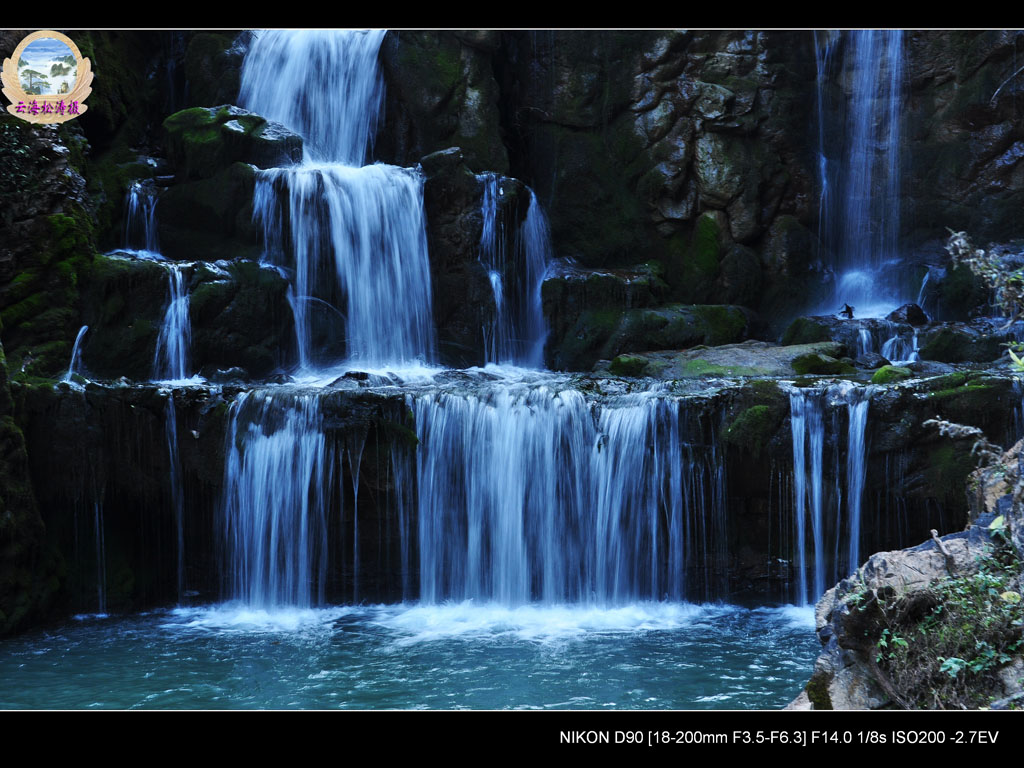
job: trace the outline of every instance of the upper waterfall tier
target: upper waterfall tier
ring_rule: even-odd
[[[260,33],[254,41],[242,67],[240,93],[242,106],[268,118],[283,123],[304,136],[307,161],[334,162],[360,166],[368,159],[383,98],[383,91],[377,59],[385,31],[275,30]]]

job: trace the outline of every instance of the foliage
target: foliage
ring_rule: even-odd
[[[1007,352],[1012,361],[1013,368],[1018,371],[1024,372],[1024,342],[1016,341],[1006,342]]]
[[[950,229],[951,235],[945,247],[952,259],[954,266],[965,265],[994,293],[996,302],[1002,311],[1010,318],[1009,325],[1024,311],[1024,269],[1009,269],[1004,266],[1000,259],[991,253],[973,246],[965,232],[954,232]]]
[[[1024,605],[1020,600],[1018,577],[1021,568],[1012,549],[993,531],[993,547],[979,559],[977,572],[939,580],[926,589],[879,601],[882,630],[875,644],[875,661],[904,706],[915,708],[959,709],[985,706],[1001,694],[1000,669],[1021,656],[1024,649]]]

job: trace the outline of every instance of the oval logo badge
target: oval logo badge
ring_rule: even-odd
[[[11,103],[7,107],[8,112],[30,123],[50,124],[61,123],[79,116],[86,111],[85,100],[91,92],[93,76],[89,59],[83,58],[76,44],[66,35],[50,30],[42,30],[26,36],[15,49],[12,56],[4,60],[0,76],[3,93]]]

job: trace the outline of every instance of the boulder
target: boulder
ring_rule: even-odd
[[[928,324],[929,319],[922,309],[917,304],[911,303],[902,305],[885,317],[889,322],[908,324],[912,326],[922,326]]]
[[[785,346],[750,340],[737,344],[730,344],[714,347],[699,346],[682,352],[659,351],[630,354],[630,358],[642,358],[647,360],[643,375],[665,380],[710,377],[781,376],[802,375],[797,368],[806,373],[814,373],[807,368],[825,367],[839,374],[854,371],[852,367],[834,358],[841,352],[841,347],[831,342]],[[638,361],[631,365],[640,366]]]
[[[302,162],[303,144],[302,137],[280,124],[233,105],[223,105],[218,107],[196,107],[180,111],[168,117],[163,123],[165,143],[169,160],[177,168],[179,179],[201,179],[213,176],[238,161],[263,168],[293,165]]]

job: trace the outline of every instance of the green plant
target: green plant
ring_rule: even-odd
[[[965,232],[955,232],[949,230],[951,234],[945,248],[951,256],[954,266],[965,265],[994,293],[996,302],[1009,318],[1007,328],[1024,312],[1024,269],[1007,269],[996,255],[979,248],[975,248]]]
[[[1014,369],[1018,371],[1024,372],[1024,346],[1024,342],[1016,341],[1011,341],[1004,344],[1007,348],[1007,352],[1011,359]]]
[[[1002,693],[998,670],[1024,654],[1024,610],[1017,581],[1021,566],[1012,547],[1008,545],[1005,521],[997,518],[990,527],[991,545],[977,561],[976,570],[933,582],[928,588],[899,595],[893,594],[877,602],[879,632],[874,643],[874,658],[885,688],[900,705],[917,708],[980,708]]]

